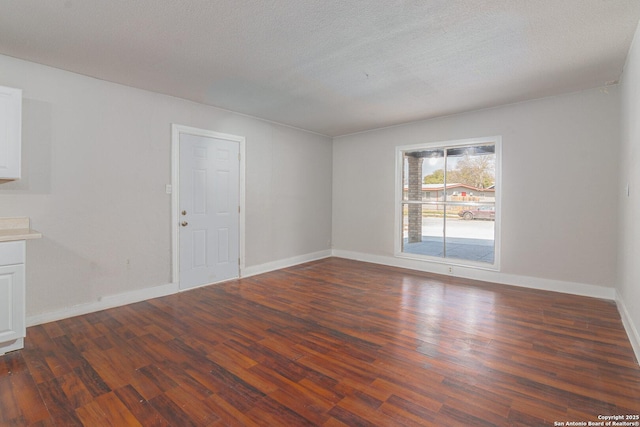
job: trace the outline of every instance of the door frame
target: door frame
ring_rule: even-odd
[[[245,137],[217,132],[178,124],[171,124],[171,167],[172,171],[171,176],[171,221],[172,243],[172,264],[171,268],[172,282],[180,290],[180,273],[179,268],[180,264],[179,219],[180,183],[179,179],[180,165],[180,135],[185,134],[220,139],[239,143],[239,151],[240,155],[239,164],[239,266],[238,274],[241,278],[245,265],[245,157]]]

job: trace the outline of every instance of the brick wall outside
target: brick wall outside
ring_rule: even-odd
[[[423,158],[419,158],[408,156],[408,201],[422,201],[422,168]],[[410,204],[408,207],[408,243],[414,243],[422,241],[422,205],[418,204]]]

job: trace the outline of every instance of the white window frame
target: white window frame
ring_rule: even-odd
[[[457,266],[496,271],[500,271],[501,243],[502,191],[501,181],[502,177],[502,136],[492,136],[457,140],[441,141],[401,146],[396,147],[395,199],[394,214],[394,257],[429,262],[453,266]],[[460,146],[474,145],[475,144],[495,144],[495,199],[494,258],[493,264],[454,258],[445,258],[402,252],[403,224],[402,206],[403,202],[403,157],[405,152],[443,148],[450,148]]]

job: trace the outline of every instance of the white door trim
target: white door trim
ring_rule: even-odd
[[[179,269],[180,264],[179,243],[179,206],[180,196],[179,167],[180,161],[179,152],[180,134],[189,134],[198,136],[215,138],[225,140],[238,142],[240,155],[239,175],[239,204],[240,208],[239,219],[239,255],[240,259],[239,272],[239,277],[243,277],[243,272],[245,265],[245,146],[245,137],[221,133],[177,124],[172,124],[171,130],[172,134],[171,140],[172,146],[171,159],[172,167],[171,180],[172,192],[171,221],[172,243],[172,283],[179,285],[180,280]]]

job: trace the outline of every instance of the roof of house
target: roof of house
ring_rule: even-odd
[[[460,183],[448,183],[446,186],[447,189],[457,188],[460,187],[468,189],[472,191],[484,192],[495,191],[495,185],[484,189]],[[423,184],[422,189],[423,191],[427,190],[432,191],[440,191],[444,189],[443,184]]]

